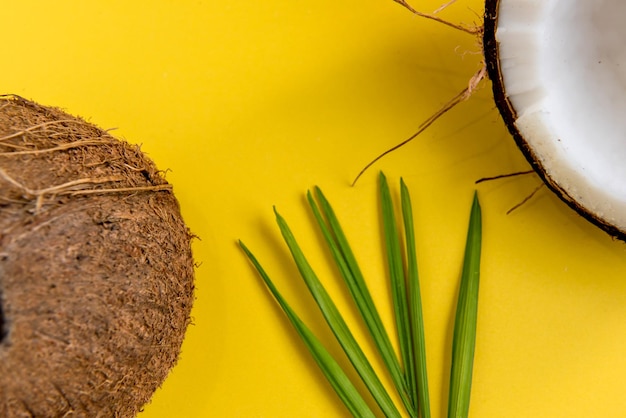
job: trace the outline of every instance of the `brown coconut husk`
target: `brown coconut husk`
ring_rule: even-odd
[[[176,361],[190,317],[193,295],[193,262],[190,247],[191,236],[180,215],[179,206],[170,186],[152,162],[137,147],[115,139],[105,131],[58,109],[45,107],[16,96],[0,96],[0,417],[131,417],[136,415],[163,381]]]

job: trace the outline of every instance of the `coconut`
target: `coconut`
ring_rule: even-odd
[[[16,96],[1,96],[0,101],[0,417],[131,417],[136,415],[163,381],[176,362],[190,317],[193,295],[193,263],[190,245],[191,235],[181,217],[179,205],[163,175],[138,147],[116,139],[103,130],[58,109],[45,107]]]
[[[626,13],[626,2],[615,0],[485,0],[484,24],[473,26],[451,23],[436,14],[456,1],[449,1],[432,14],[417,11],[405,0],[393,0],[415,14],[478,37],[484,54],[482,67],[470,78],[469,85],[423,123],[418,131],[406,140],[380,154],[363,168],[352,184],[376,161],[411,141],[452,108],[471,97],[486,76],[491,79],[495,103],[517,144],[535,171],[555,194],[581,215],[613,236],[626,241],[626,142],[623,138],[626,127],[624,112],[626,89],[626,49],[622,46],[626,33],[622,18]],[[484,178],[476,182],[516,175],[523,172]],[[517,208],[535,194],[536,190],[513,209]]]
[[[548,186],[564,201],[586,218],[614,236],[626,239],[626,152],[624,106],[626,79],[626,50],[623,45],[626,31],[621,19],[626,13],[626,3],[620,0],[486,0],[483,38],[485,60],[492,83],[495,100],[506,124],[526,158]]]

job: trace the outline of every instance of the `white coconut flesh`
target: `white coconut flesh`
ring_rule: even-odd
[[[495,36],[501,87],[511,113],[518,142],[522,141],[527,155],[557,193],[589,218],[621,235],[626,228],[626,0],[491,0],[497,9],[495,16]]]

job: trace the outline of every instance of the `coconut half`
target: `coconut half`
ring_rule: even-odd
[[[619,0],[487,0],[485,5],[484,50],[488,73],[492,81],[495,101],[510,131],[531,165],[555,193],[582,215],[614,236],[626,239],[626,113],[625,109],[626,65],[626,26],[622,21],[626,13],[626,2]]]

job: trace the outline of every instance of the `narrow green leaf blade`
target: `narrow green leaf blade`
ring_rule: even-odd
[[[414,361],[416,375],[413,379],[417,385],[418,404],[421,418],[431,418],[426,358],[425,335],[422,304],[417,262],[413,215],[410,194],[405,182],[401,179],[401,204],[404,224],[406,248],[408,300]]]
[[[391,290],[397,330],[400,346],[400,351],[406,379],[410,395],[416,405],[415,393],[417,393],[416,382],[413,378],[415,375],[413,359],[413,352],[407,298],[407,293],[404,266],[398,229],[389,187],[385,175],[381,172],[379,177],[384,234],[391,285]]]
[[[326,321],[359,375],[387,418],[400,417],[400,414],[347,325],[336,306],[317,277],[304,255],[285,220],[275,211],[277,222],[286,243],[299,270],[301,275],[315,300]]]
[[[258,261],[245,245],[240,240],[239,244],[262,278],[268,288],[300,336],[325,376],[342,401],[355,418],[365,417],[370,418],[375,418],[374,414],[341,368],[321,343],[297,315],[284,299]]]
[[[384,363],[400,396],[407,411],[411,417],[418,417],[409,397],[405,380],[396,354],[370,293],[354,255],[337,217],[332,207],[320,189],[316,187],[315,194],[319,205],[313,198],[311,193],[307,193],[307,199],[330,251],[360,313]]]
[[[448,418],[467,418],[469,411],[470,398],[476,337],[480,267],[482,227],[481,211],[477,195],[475,194],[472,206],[468,231],[466,247],[455,321],[453,341],[451,374],[448,411]]]

